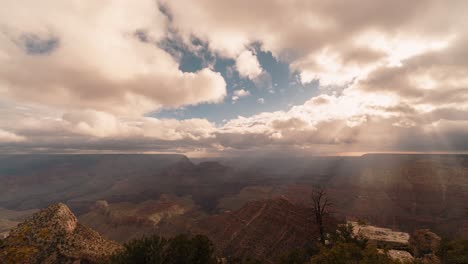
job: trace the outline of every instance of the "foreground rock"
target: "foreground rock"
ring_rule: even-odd
[[[427,229],[419,229],[414,232],[410,238],[409,243],[411,250],[416,257],[423,257],[426,255],[435,254],[440,246],[441,238],[436,234]]]
[[[392,249],[397,250],[409,250],[409,241],[410,237],[408,233],[402,232],[393,231],[392,229],[373,226],[371,225],[362,225],[356,222],[349,221],[348,223],[352,225],[354,234],[362,236],[368,239],[370,243],[371,243],[380,248]]]
[[[48,207],[36,213],[30,218],[13,229],[3,243],[0,253],[0,263],[96,263],[104,259],[115,252],[121,249],[120,245],[114,242],[103,239],[97,232],[78,223],[76,218],[66,205],[59,203]]]
[[[409,252],[401,250],[388,250],[386,253],[390,258],[400,261],[402,263],[412,263],[414,259],[414,258]],[[386,252],[383,250],[379,250],[379,252],[385,253]]]
[[[436,234],[427,229],[416,230],[410,237],[408,233],[401,232],[397,232],[387,228],[378,227],[370,225],[365,225],[349,221],[348,223],[352,225],[354,234],[366,238],[371,243],[378,247],[380,252],[385,253],[390,257],[403,263],[411,263],[416,259],[418,263],[429,264],[437,264],[441,262],[436,255],[436,253],[440,245],[441,238]]]
[[[376,226],[361,224],[357,222],[349,221],[347,222],[353,226],[353,231],[354,235],[359,236],[366,238],[369,242],[379,248],[379,252],[387,254],[391,259],[397,260],[403,263],[410,263],[415,259],[409,252],[409,241],[410,237],[408,233],[394,231],[388,228],[376,227]]]
[[[39,210],[34,209],[28,210],[20,210],[20,211],[5,209],[7,208],[1,208],[0,206],[0,239],[3,239],[8,236],[10,230],[15,227],[20,223],[24,221],[27,217],[29,217],[33,214]]]

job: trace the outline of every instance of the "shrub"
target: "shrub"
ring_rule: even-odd
[[[437,254],[443,264],[464,264],[468,263],[468,240],[458,239],[454,240],[450,240],[442,239],[439,249]]]
[[[367,246],[363,249],[360,245],[353,243],[349,243],[339,242],[330,247],[321,247],[320,253],[311,258],[310,263],[313,264],[377,264],[375,263],[384,264],[396,264],[400,262],[394,261],[386,255],[378,252],[376,248],[371,246]]]
[[[354,235],[352,225],[348,224],[346,225],[340,225],[334,233],[330,234],[329,241],[329,245],[321,246],[319,252],[311,258],[309,263],[314,264],[377,264],[375,263],[384,264],[396,264],[400,262],[393,260],[385,254],[378,251],[376,247],[369,245],[364,237]]]
[[[307,255],[307,253],[303,250],[302,250],[297,249],[293,250],[287,254],[286,254],[280,258],[280,264],[302,264],[306,262],[308,258]]]
[[[207,264],[216,263],[216,260],[214,256],[214,247],[211,241],[206,236],[198,235],[194,236],[184,235],[179,235],[168,240],[159,236],[152,236],[133,240],[124,245],[124,250],[111,257],[108,263],[123,264],[158,264],[162,263],[169,264]]]
[[[409,241],[409,245],[415,257],[422,257],[427,254],[432,254],[436,253],[439,247],[441,238],[439,236],[427,229],[420,229],[413,232]]]
[[[216,260],[214,256],[214,247],[212,243],[206,236],[198,235],[191,237],[184,235],[180,235],[170,240],[168,246],[165,251],[165,263],[170,264],[201,264],[216,263]]]
[[[343,225],[339,225],[336,230],[336,231],[330,234],[330,241],[329,241],[331,245],[338,243],[349,243],[354,244],[358,246],[363,249],[367,246],[367,244],[368,240],[362,236],[358,236],[354,235],[353,230],[353,226],[350,224],[347,224]]]

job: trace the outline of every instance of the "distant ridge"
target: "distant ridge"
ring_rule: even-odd
[[[160,175],[169,167],[193,166],[193,164],[186,156],[178,154],[85,154],[68,154],[66,155],[22,155],[0,156],[0,203],[0,207],[15,210],[42,208],[54,203],[61,202],[67,203],[75,213],[79,213],[75,205],[69,202],[78,199],[82,200],[91,196],[92,201],[103,198],[109,199],[109,195],[122,196],[122,193],[107,195],[107,191],[111,190],[113,185],[126,181],[136,184],[147,179],[152,179],[156,175]],[[130,190],[126,194],[142,193],[137,187],[129,186]],[[152,184],[142,183],[143,188]],[[159,195],[155,192],[155,197],[148,198],[155,198]],[[97,194],[98,198],[94,199]]]
[[[435,156],[433,157],[442,156],[468,156],[468,153],[426,153],[422,152],[418,153],[407,153],[403,152],[399,153],[387,153],[384,152],[380,153],[367,153],[360,155],[360,157],[379,156],[402,156],[406,157],[415,156]]]

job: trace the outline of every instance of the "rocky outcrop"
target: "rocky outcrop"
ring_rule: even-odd
[[[367,239],[372,244],[379,248],[379,251],[386,254],[392,258],[403,263],[411,262],[416,259],[417,263],[428,264],[440,264],[440,260],[436,255],[440,245],[441,238],[436,234],[427,229],[416,230],[411,236],[407,233],[394,231],[390,229],[363,224],[356,222],[349,221],[348,223],[353,226],[353,233],[357,236],[361,236]]]
[[[468,191],[468,156],[464,155],[365,155],[359,159],[358,168],[353,174],[345,172],[330,181],[330,193],[334,193],[334,198],[342,214],[360,219],[365,219],[377,225],[395,228],[408,232],[412,232],[423,226],[446,236],[458,236],[467,237],[468,233],[463,233],[463,224],[466,220],[465,208]]]
[[[311,209],[306,207],[295,205],[283,197],[278,199],[250,202],[237,211],[224,213],[220,215],[209,217],[203,220],[196,225],[193,231],[207,235],[216,245],[219,254],[225,256],[232,256],[242,258],[249,256],[265,261],[267,263],[276,263],[279,257],[294,248],[304,248],[309,243],[318,238],[316,226],[312,220]]]
[[[0,253],[0,263],[97,263],[115,252],[121,249],[120,245],[114,242],[103,239],[97,232],[80,224],[75,216],[66,205],[59,203],[50,206],[36,213],[30,218],[13,229],[4,241]]]
[[[441,238],[436,234],[427,229],[419,229],[414,232],[411,236],[409,243],[411,250],[416,257],[423,257],[430,254],[435,254],[440,246]]]
[[[10,230],[15,227],[20,223],[24,221],[27,217],[29,217],[33,214],[39,210],[34,209],[21,211],[10,210],[3,208],[0,207],[0,239],[3,239],[8,236]]]
[[[399,250],[409,250],[409,239],[410,237],[408,233],[402,232],[393,231],[392,229],[379,227],[374,226],[365,224],[360,224],[356,222],[349,221],[348,223],[352,225],[354,234],[360,236],[364,237],[369,240],[369,242],[380,248]]]
[[[400,261],[402,263],[412,263],[414,260],[414,258],[409,252],[401,250],[388,250],[388,252],[386,254],[392,259]]]
[[[429,254],[427,254],[423,256],[424,257],[418,259],[419,262],[417,263],[424,264],[440,264],[442,263],[438,257],[433,253]]]
[[[364,224],[358,222],[348,221],[348,224],[352,224],[354,235],[367,239],[369,243],[379,248],[379,252],[383,254],[387,254],[391,259],[397,260],[403,263],[411,263],[414,259],[414,258],[409,251],[409,239],[410,237],[408,233],[394,231],[388,228],[377,227],[375,226]]]

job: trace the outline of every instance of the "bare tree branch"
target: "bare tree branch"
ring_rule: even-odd
[[[327,196],[326,192],[322,187],[312,191],[313,210],[315,218],[315,220],[319,228],[320,236],[320,240],[323,245],[325,242],[324,225],[323,221],[324,217],[325,216],[329,214],[329,208],[333,206],[332,202],[331,202]]]

